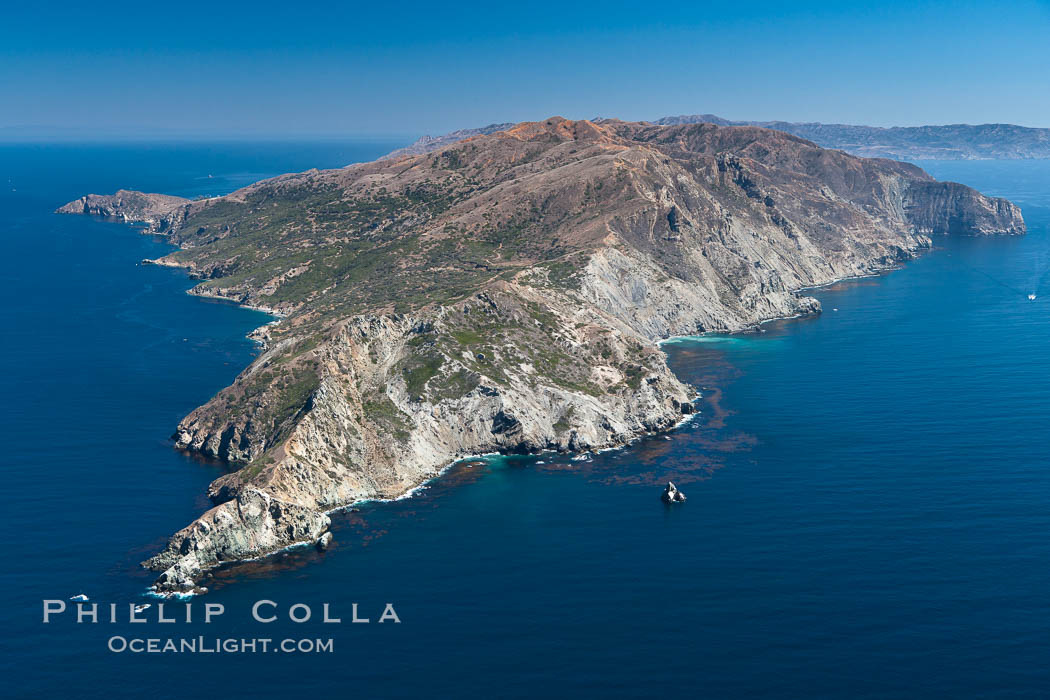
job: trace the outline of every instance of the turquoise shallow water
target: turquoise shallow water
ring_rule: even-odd
[[[47,213],[75,195],[125,186],[188,194],[222,191],[265,174],[374,157],[392,144],[346,144],[0,148],[0,240],[8,254],[0,279],[8,303],[2,346],[5,546],[2,675],[17,696],[150,697],[251,693],[256,696],[353,692],[369,696],[447,695],[453,690],[503,696],[639,696],[667,690],[714,697],[1042,697],[1050,684],[1050,465],[1047,458],[1050,376],[1050,162],[927,163],[931,173],[1014,198],[1024,209],[1031,234],[1017,239],[937,239],[937,250],[891,274],[815,291],[826,309],[820,317],[767,324],[762,333],[665,344],[675,371],[704,389],[703,415],[677,432],[581,462],[550,458],[502,458],[455,468],[415,497],[335,516],[336,546],[325,555],[302,549],[225,572],[203,602],[223,603],[228,613],[210,626],[40,624],[41,600],[86,592],[98,601],[136,601],[149,580],[134,565],[204,507],[204,486],[221,471],[174,453],[165,439],[179,418],[231,380],[253,355],[245,334],[266,316],[181,294],[191,283],[177,271],[135,264],[164,250],[163,244],[121,226]],[[112,654],[104,645],[111,635],[334,638],[333,654]],[[251,623],[247,610],[258,599],[331,605],[345,624]],[[392,601],[403,623],[348,625],[353,602],[372,620]],[[659,483],[671,478],[684,487],[689,503],[668,509],[658,501]]]

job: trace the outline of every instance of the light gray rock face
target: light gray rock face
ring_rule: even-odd
[[[712,278],[711,283],[698,285],[668,275],[648,261],[627,251],[606,249],[593,256],[585,269],[583,292],[595,306],[651,340],[662,339],[678,335],[692,335],[710,331],[737,331],[753,327],[762,321],[819,312],[820,306],[816,299],[795,294],[784,287],[781,279],[749,280],[739,295],[729,296],[730,285]],[[829,269],[823,281],[837,279]],[[773,271],[768,266],[762,273]]]
[[[330,524],[329,516],[306,507],[277,499],[269,494],[253,489],[244,489],[233,499],[211,509],[186,528],[173,535],[166,549],[146,562],[146,566],[161,573],[153,587],[159,592],[190,592],[196,589],[196,582],[203,571],[219,564],[262,556],[296,543],[316,541]]]

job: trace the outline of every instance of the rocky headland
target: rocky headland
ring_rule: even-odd
[[[428,153],[450,145],[454,143],[471,137],[490,134],[508,129],[515,125],[511,123],[494,123],[483,127],[461,129],[438,136],[424,135],[410,145],[396,150],[383,157],[384,159],[397,158],[409,155],[418,155]]]
[[[1023,234],[1026,230],[1018,207],[957,184],[937,182],[917,167],[894,161],[856,158],[771,129],[694,124],[670,126],[604,120],[599,123],[554,118],[472,136],[428,153],[404,155],[338,169],[280,176],[217,198],[195,201],[129,192],[82,198],[58,210],[144,222],[150,232],[165,234],[180,249],[155,262],[184,267],[200,282],[191,292],[280,312],[281,320],[254,333],[266,348],[235,382],[181,421],[175,432],[176,445],[227,461],[232,469],[208,489],[215,506],[171,537],[167,547],[144,564],[157,572],[159,592],[193,591],[208,568],[325,537],[331,510],[360,500],[399,497],[465,455],[493,452],[582,451],[623,445],[643,434],[669,429],[691,412],[695,391],[672,375],[656,342],[669,336],[746,329],[768,319],[819,312],[819,304],[798,290],[892,268],[931,246],[931,235]]]

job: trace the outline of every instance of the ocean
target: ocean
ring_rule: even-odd
[[[207,507],[205,487],[223,468],[175,452],[168,438],[179,419],[231,381],[257,351],[244,334],[270,319],[265,314],[183,294],[193,284],[181,271],[137,264],[170,249],[163,241],[118,224],[50,212],[86,192],[107,193],[122,187],[190,196],[220,194],[268,175],[371,159],[402,144],[362,140],[307,143],[0,145],[0,281],[7,304],[1,344],[4,552],[0,655],[6,694],[18,697],[157,698],[349,694],[366,696],[635,697],[666,693],[714,697],[1043,697],[1050,688],[1050,258],[1050,161],[921,163],[930,172],[1018,202],[1030,227],[1024,238],[937,238],[934,251],[892,273],[812,291],[825,305],[821,316],[766,324],[759,333],[674,340],[664,345],[676,373],[703,389],[700,415],[674,432],[581,462],[551,455],[499,458],[453,468],[412,497],[334,515],[332,550],[298,549],[222,571],[209,594],[192,601],[192,623],[157,624],[157,602],[143,596],[152,577],[136,565]],[[332,640],[332,652],[176,653],[109,651],[113,638],[161,638]],[[82,593],[99,603],[151,603],[146,624],[104,622],[78,624],[69,612],[42,623],[42,601]],[[658,498],[668,479],[680,485],[689,502],[668,508]],[[265,625],[251,620],[252,604],[270,600],[279,619]],[[313,612],[309,622],[293,623],[287,613],[300,602]],[[202,620],[206,603],[225,607],[209,625]],[[401,622],[378,620],[389,602]],[[323,605],[341,624],[323,623]],[[182,619],[184,603],[167,604]]]

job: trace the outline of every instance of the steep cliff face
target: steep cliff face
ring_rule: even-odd
[[[904,202],[905,214],[917,229],[925,233],[952,234],[991,234],[1003,232],[1004,223],[1008,221],[1006,233],[1024,233],[1024,227],[1013,204],[1003,199],[985,197],[972,189],[956,183],[924,182],[914,182],[905,193]]]
[[[85,214],[118,219],[127,222],[145,223],[149,231],[167,231],[179,225],[184,218],[191,202],[186,199],[169,195],[144,193],[126,190],[120,190],[112,195],[101,195],[89,194],[59,208],[56,212],[66,214]]]
[[[85,198],[62,209],[150,221],[183,248],[159,262],[185,266],[202,281],[193,291],[281,311],[287,317],[258,333],[267,350],[231,385],[179,423],[176,444],[227,460],[235,468],[208,490],[217,506],[173,537],[167,549],[145,564],[161,572],[159,591],[191,590],[207,567],[317,538],[327,526],[325,511],[362,499],[400,496],[461,456],[492,451],[583,450],[621,445],[644,433],[667,429],[692,410],[693,391],[671,375],[655,342],[670,335],[746,328],[768,319],[819,311],[817,302],[796,292],[807,287],[890,268],[930,246],[930,233],[1024,233],[1017,207],[952,183],[938,183],[915,166],[854,158],[785,134],[756,128],[575,122],[554,118],[472,138],[439,151],[327,171],[283,176],[216,199],[197,202],[123,193],[102,201]]]

